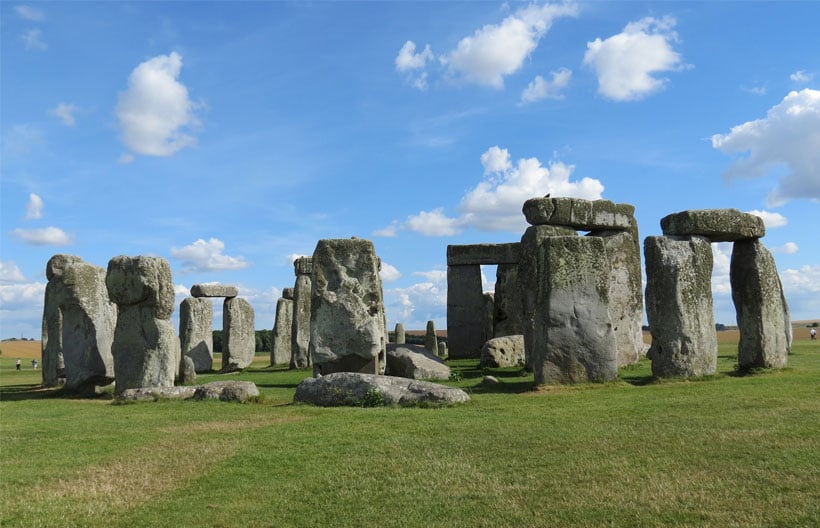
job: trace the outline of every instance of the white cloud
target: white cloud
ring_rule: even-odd
[[[45,20],[45,15],[43,11],[26,5],[19,5],[15,7],[16,14],[22,19],[36,22],[40,22]]]
[[[71,243],[71,237],[59,228],[51,226],[45,228],[27,229],[20,228],[16,229],[12,232],[15,236],[21,239],[25,242],[32,245],[59,246],[64,246]]]
[[[788,242],[784,244],[784,245],[772,248],[771,251],[774,253],[793,254],[798,252],[799,248],[797,244],[793,242]]]
[[[244,257],[233,257],[221,254],[224,248],[224,243],[220,240],[215,238],[210,238],[207,242],[201,238],[189,245],[182,248],[171,248],[171,255],[176,258],[182,261],[186,267],[184,271],[209,271],[232,270],[244,269],[250,265],[244,259]]]
[[[498,146],[494,146],[489,148],[486,152],[481,155],[480,160],[484,168],[484,176],[495,173],[502,173],[511,169],[512,165],[510,158],[509,151],[506,149],[502,149]]]
[[[395,267],[385,262],[381,263],[380,277],[383,282],[392,282],[398,280],[402,275],[400,271]]]
[[[426,281],[414,284],[405,288],[385,289],[385,304],[388,320],[388,327],[392,327],[396,322],[402,322],[406,329],[424,329],[428,320],[434,320],[437,328],[446,328],[447,291],[446,278],[446,272],[437,270],[429,272],[414,272],[413,275],[425,277]]]
[[[410,216],[403,225],[404,228],[417,232],[427,236],[451,236],[459,233],[462,228],[462,224],[458,219],[447,217],[443,212],[443,208],[438,208],[431,211],[423,211],[415,215]]]
[[[426,45],[424,50],[420,53],[416,53],[416,44],[408,39],[401,48],[395,60],[395,66],[397,71],[404,72],[410,70],[422,69],[426,66],[427,62],[434,59],[434,55],[429,45]]]
[[[44,206],[43,200],[35,193],[30,193],[28,202],[26,208],[26,214],[25,219],[28,220],[38,219],[42,217],[42,210]]]
[[[72,127],[75,125],[75,120],[74,113],[79,109],[76,105],[65,103],[59,103],[55,108],[49,111],[50,114],[59,118],[64,125]]]
[[[48,45],[43,40],[42,30],[37,29],[30,29],[21,36],[26,50],[45,51],[48,49]]]
[[[662,89],[666,85],[667,79],[655,77],[657,73],[680,70],[683,66],[681,55],[673,50],[672,44],[677,41],[677,35],[672,29],[676,22],[674,18],[666,16],[660,19],[649,17],[628,24],[622,32],[603,40],[599,38],[587,44],[587,50],[584,57],[584,64],[592,67],[596,72],[599,84],[598,92],[605,97],[617,101],[637,100]]]
[[[571,3],[541,5],[533,4],[518,10],[503,20],[500,24],[483,26],[472,35],[462,39],[454,50],[447,55],[443,60],[448,66],[451,73],[468,81],[500,89],[504,87],[504,78],[518,71],[526,59],[537,47],[541,39],[549,30],[554,19],[565,16],[576,16],[578,12],[577,6]]]
[[[805,265],[798,269],[788,269],[781,273],[781,279],[784,289],[788,293],[810,293],[815,294],[820,293],[820,265]]]
[[[798,70],[790,75],[790,80],[794,82],[801,83],[806,83],[810,82],[813,78],[813,74],[807,72],[803,70]]]
[[[159,156],[170,156],[181,149],[195,144],[195,138],[185,132],[198,123],[194,112],[197,105],[190,101],[187,88],[178,81],[182,65],[182,58],[176,51],[168,55],[160,55],[142,63],[133,70],[129,77],[128,88],[125,92],[120,93],[116,111],[122,133],[123,143],[136,154]]]
[[[0,261],[0,283],[4,283],[13,284],[25,282],[26,280],[24,276],[16,264],[12,261]]]
[[[561,92],[570,82],[572,75],[572,71],[566,68],[562,68],[558,70],[551,72],[551,80],[549,81],[538,75],[534,79],[523,92],[521,98],[522,102],[527,103],[535,102],[544,99],[563,99],[564,97]]]
[[[397,232],[400,226],[397,221],[393,221],[390,225],[384,228],[378,229],[372,232],[372,236],[385,237],[389,238],[397,236]]]
[[[780,177],[778,184],[768,196],[768,204],[772,206],[780,205],[793,198],[807,198],[820,201],[820,178],[816,177],[820,162],[820,94],[818,90],[805,89],[791,92],[779,103],[770,109],[764,118],[734,126],[728,134],[716,134],[711,137],[712,146],[725,153],[739,153],[741,157],[737,158],[723,174],[727,179],[764,177],[785,167],[787,173]]]
[[[746,91],[755,95],[760,95],[760,96],[768,94],[767,93],[767,87],[763,86],[754,86],[750,88],[742,88]]]
[[[24,283],[0,283],[0,302],[3,312],[10,312],[26,310],[33,310],[41,315],[45,291],[46,284],[41,282],[26,282]]]
[[[788,221],[786,217],[779,213],[755,210],[750,210],[748,213],[762,218],[765,226],[768,229],[780,227],[787,225]]]

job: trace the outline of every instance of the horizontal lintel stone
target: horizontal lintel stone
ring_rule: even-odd
[[[234,286],[218,284],[195,284],[190,288],[191,295],[196,298],[207,297],[219,297],[232,298],[238,296],[238,289]]]
[[[608,200],[590,200],[560,197],[560,198],[541,197],[527,200],[524,204],[522,211],[528,223],[532,225],[545,225],[564,226],[586,231],[606,229],[612,229],[629,230],[633,224],[635,206],[628,204],[616,204]]]
[[[447,245],[447,266],[470,265],[518,264],[520,257],[520,243],[489,244],[457,245]]]
[[[694,235],[705,236],[712,242],[731,242],[742,240],[761,238],[765,235],[765,226],[761,217],[732,208],[720,209],[688,210],[668,215],[661,220],[661,226],[664,234],[671,236],[690,236]]]

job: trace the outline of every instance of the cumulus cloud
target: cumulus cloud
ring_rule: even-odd
[[[44,206],[43,199],[42,201],[41,197],[34,193],[30,193],[28,202],[26,208],[26,212],[25,219],[28,220],[40,219],[42,216],[42,210]]]
[[[539,75],[534,79],[522,93],[521,102],[526,103],[535,102],[544,99],[563,99],[564,97],[561,92],[570,82],[572,75],[572,71],[566,68],[562,68],[558,70],[551,72],[551,80],[548,81]]]
[[[42,31],[38,29],[30,29],[21,36],[26,50],[45,51],[48,49],[48,45],[44,41]]]
[[[771,249],[773,253],[793,254],[799,252],[799,247],[796,243],[792,242],[788,242],[783,245],[775,247]]]
[[[207,242],[203,239],[199,239],[187,246],[180,248],[171,248],[171,255],[181,261],[185,267],[184,271],[210,271],[233,270],[243,269],[249,266],[249,263],[244,260],[244,257],[234,257],[221,254],[225,246],[223,242],[216,238],[210,238]]]
[[[446,327],[447,292],[446,277],[446,271],[435,270],[428,272],[414,272],[413,275],[422,277],[426,280],[404,288],[385,289],[385,305],[389,326],[401,321],[407,329],[424,329],[428,320],[434,320],[438,327]]]
[[[431,211],[423,211],[415,215],[409,216],[403,226],[405,228],[420,233],[427,236],[450,236],[460,233],[463,227],[463,222],[458,219],[449,217],[445,215],[442,208],[438,208]]]
[[[142,63],[135,68],[130,75],[127,90],[119,95],[116,113],[120,125],[123,143],[134,153],[155,156],[170,156],[181,149],[195,144],[195,138],[186,132],[198,123],[194,112],[198,106],[189,99],[188,88],[178,81],[182,65],[182,58],[176,51],[168,55],[160,55]]]
[[[42,305],[44,297],[46,284],[42,282],[33,282],[11,283],[0,282],[0,305],[4,314],[8,313],[11,318],[22,315],[14,312],[28,311],[32,311],[36,314],[42,315]]]
[[[18,228],[13,231],[13,235],[30,245],[47,246],[63,246],[71,244],[71,237],[59,228],[51,226],[44,228],[40,228],[28,229]]]
[[[43,11],[26,5],[19,5],[15,7],[15,11],[20,18],[26,20],[37,22],[45,21],[45,15]]]
[[[13,261],[0,261],[0,283],[7,284],[12,284],[25,282],[26,280],[19,268]]]
[[[809,89],[791,92],[779,103],[769,110],[766,117],[734,126],[728,134],[716,134],[711,137],[712,146],[728,155],[736,152],[738,156],[724,173],[724,177],[730,180],[737,178],[757,178],[785,172],[779,179],[777,186],[770,192],[767,201],[770,206],[781,205],[791,199],[802,198],[820,200],[820,180],[817,176],[820,161],[820,91]]]
[[[398,222],[393,221],[389,226],[379,229],[373,231],[372,234],[374,236],[390,238],[397,236],[397,233],[400,226]]]
[[[402,275],[400,271],[395,267],[385,262],[381,263],[380,277],[383,282],[392,282],[398,280]]]
[[[808,73],[803,70],[798,70],[790,75],[790,80],[794,82],[801,83],[806,83],[810,82],[813,78],[813,74]]]
[[[395,66],[397,71],[407,74],[408,80],[412,83],[414,87],[422,91],[427,90],[427,82],[428,74],[424,69],[429,61],[434,60],[435,56],[429,45],[425,46],[424,50],[416,54],[416,44],[408,39],[401,48],[395,60]]]
[[[780,274],[786,297],[791,313],[792,320],[815,318],[820,311],[820,265],[804,265],[796,269],[787,269]]]
[[[681,55],[673,49],[673,44],[679,39],[673,29],[677,21],[669,16],[659,19],[649,17],[627,24],[623,31],[604,40],[600,38],[587,43],[587,50],[584,57],[584,64],[593,68],[597,74],[599,86],[598,92],[605,97],[617,101],[637,100],[660,90],[665,86],[667,79],[655,77],[659,73],[679,70],[684,67]]]
[[[74,115],[78,108],[76,105],[65,103],[59,103],[55,108],[49,111],[50,114],[60,119],[64,125],[72,127],[75,125],[75,119]]]
[[[762,218],[766,228],[775,228],[787,225],[788,221],[786,217],[779,213],[756,210],[750,210],[748,213]]]

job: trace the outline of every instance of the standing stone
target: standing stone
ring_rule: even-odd
[[[319,240],[313,255],[313,291],[311,300],[310,339],[310,353],[316,373],[323,375],[335,372],[363,372],[375,374],[383,374],[386,363],[386,333],[382,285],[379,273],[379,261],[372,242],[360,238]]]
[[[448,350],[447,343],[444,341],[440,341],[438,344],[438,357],[441,359],[447,359],[448,357]]]
[[[233,297],[235,298],[226,298],[223,304],[223,337],[224,341],[222,357],[222,371],[232,371],[241,370],[251,365],[255,352],[256,341],[255,336],[254,313],[253,308],[245,298]]]
[[[180,305],[179,327],[182,355],[191,358],[196,372],[207,372],[213,369],[213,307],[210,299],[189,297],[183,300]]]
[[[790,323],[781,283],[773,257],[758,239],[734,242],[730,270],[733,301],[735,305],[740,336],[738,348],[738,365],[740,370],[747,370],[753,368],[785,368],[790,348]]]
[[[483,327],[483,338],[485,342],[488,340],[493,338],[494,332],[494,307],[495,303],[494,298],[495,296],[493,292],[486,292],[483,294],[484,300]]]
[[[197,377],[195,365],[193,358],[187,355],[183,355],[182,358],[179,370],[180,373],[179,378],[180,383],[189,385],[195,383]]]
[[[293,295],[293,289],[287,288],[284,290],[290,290],[290,298],[283,296],[277,302],[275,320],[273,331],[271,356],[270,359],[271,365],[279,365],[283,364],[290,365],[292,357],[292,330],[294,306]]]
[[[652,362],[652,374],[658,377],[685,377],[711,375],[716,371],[717,357],[717,339],[715,329],[711,280],[713,257],[710,242],[704,237],[649,236],[644,241],[647,283],[646,288],[646,311],[652,337],[652,343],[647,355]]]
[[[538,281],[536,285],[530,353],[536,385],[593,381],[608,381],[617,378],[617,351],[609,313],[609,267],[603,241],[597,237],[556,236],[544,238],[537,248],[528,251],[535,256]]]
[[[174,331],[171,318],[174,307],[174,293],[170,267],[167,261],[161,258],[140,256],[136,257],[118,256],[109,261],[106,280],[109,297],[117,304],[118,314],[112,349],[117,392],[132,388],[173,387],[174,376],[179,364],[180,343]]]
[[[484,304],[480,265],[448,265],[447,276],[447,320],[448,340],[451,347],[450,353],[453,359],[478,358],[484,341],[484,326],[483,322]]]
[[[405,331],[404,327],[402,323],[397,323],[395,327],[395,344],[405,344],[406,340]]]
[[[116,305],[110,302],[105,284],[105,269],[84,262],[79,257],[68,255],[54,255],[47,265],[48,284],[46,288],[44,308],[43,375],[44,385],[55,386],[61,368],[65,376],[67,389],[80,392],[93,392],[93,387],[110,384],[114,378],[114,368],[111,350],[117,318]]]
[[[488,340],[492,337],[500,337],[523,334],[523,309],[518,281],[518,264],[499,264],[497,267],[494,297],[493,318],[493,336],[487,336]]]
[[[438,341],[437,339],[434,321],[430,320],[426,323],[425,345],[425,349],[437,355],[438,349]]]
[[[293,302],[294,312],[292,318],[292,355],[290,368],[305,368],[311,365],[312,358],[309,353],[310,335],[312,276],[313,268],[313,257],[302,257],[295,260],[294,265],[296,277]]]

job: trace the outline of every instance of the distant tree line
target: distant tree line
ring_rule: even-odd
[[[272,330],[255,330],[255,352],[270,352],[272,348]],[[212,332],[213,340],[213,352],[222,352],[223,348],[224,338],[222,330],[215,330]]]

